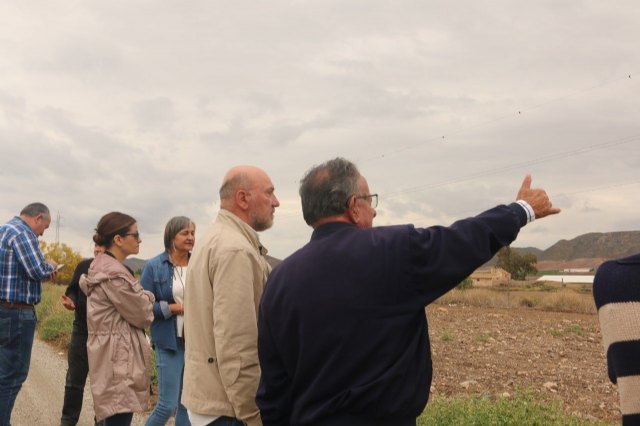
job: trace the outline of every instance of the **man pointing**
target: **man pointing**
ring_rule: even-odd
[[[300,183],[300,193],[305,221],[314,229],[310,242],[282,262],[273,272],[266,283],[259,311],[259,355],[262,374],[257,399],[264,425],[353,426],[413,426],[426,405],[432,377],[430,346],[424,307],[453,288],[500,249],[514,240],[522,227],[535,219],[557,213],[543,189],[531,189],[531,177],[525,178],[514,203],[498,206],[477,216],[459,221],[448,227],[417,228],[412,225],[372,227],[378,196],[370,192],[367,181],[352,163],[341,157],[310,169]]]

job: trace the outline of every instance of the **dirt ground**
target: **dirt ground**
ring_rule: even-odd
[[[564,411],[590,419],[596,418],[619,425],[620,417],[617,390],[608,380],[597,315],[540,311],[530,308],[501,309],[495,308],[433,304],[427,308],[434,372],[431,397],[475,395],[486,395],[492,397],[510,397],[519,389],[531,389],[544,401],[556,401]]]

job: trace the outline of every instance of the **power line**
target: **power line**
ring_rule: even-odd
[[[640,184],[640,180],[636,180],[634,181],[619,182],[612,184],[593,187],[570,192],[559,193],[557,194],[552,194],[552,198],[555,200],[560,198],[582,193],[593,192],[613,188],[626,186]],[[447,216],[461,217],[468,214],[477,214],[483,211],[487,208],[480,207],[452,213],[446,213]],[[292,213],[276,213],[276,220],[298,219],[302,220],[302,213],[298,212]]]
[[[365,163],[374,160],[383,158],[409,150],[421,147],[426,143],[432,141],[442,141],[449,137],[492,124],[501,121],[522,115],[525,112],[535,110],[562,100],[571,98],[615,83],[624,80],[630,80],[638,73],[631,73],[590,87],[559,96],[537,104],[527,107],[518,109],[517,111],[506,114],[469,126],[459,128],[443,135],[428,137],[420,142],[391,150],[391,151],[362,159],[360,163]]]
[[[640,180],[635,180],[637,181],[623,182],[614,184],[598,186],[571,192],[567,193],[552,194],[551,198],[554,200],[559,199],[563,197],[567,197],[571,195],[582,193],[593,192],[611,188],[618,187],[633,185],[640,183]],[[477,208],[460,211],[453,213],[446,213],[447,216],[451,216],[461,218],[466,215],[473,215],[481,213],[489,207],[477,209]],[[561,204],[559,207],[562,208]]]
[[[392,198],[396,196],[405,194],[412,193],[463,182],[504,172],[519,169],[524,167],[578,155],[597,150],[629,143],[640,140],[640,134],[631,136],[575,149],[551,154],[532,159],[506,165],[474,173],[461,177],[435,183],[416,186],[384,194],[385,198]]]

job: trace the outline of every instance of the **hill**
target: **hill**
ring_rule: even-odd
[[[142,269],[146,261],[147,260],[136,258],[129,258],[125,259],[124,264],[130,268],[135,272]]]
[[[542,252],[538,257],[539,260],[573,260],[583,258],[596,258],[600,257],[609,259],[623,257],[640,252],[640,231],[624,231],[622,232],[596,233],[590,233],[579,236],[571,240],[561,240]]]
[[[570,240],[560,240],[544,251],[534,247],[512,247],[512,249],[522,254],[532,253],[538,258],[538,269],[586,268],[595,268],[606,260],[628,256],[640,252],[640,231],[620,231],[622,232],[589,233],[578,236]],[[496,261],[495,256],[487,265],[494,265]]]

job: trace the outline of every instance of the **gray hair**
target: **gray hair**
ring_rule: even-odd
[[[45,219],[50,219],[50,212],[47,206],[42,203],[38,202],[34,202],[24,207],[20,213],[21,217],[23,215],[30,217],[35,217],[41,214]]]
[[[321,219],[341,214],[346,210],[348,198],[358,192],[358,181],[360,174],[355,164],[343,158],[338,157],[311,168],[305,175],[301,181],[299,192],[301,198],[303,214],[306,223],[311,225]]]
[[[176,235],[182,230],[186,228],[190,225],[193,225],[195,229],[195,224],[190,218],[183,216],[177,216],[170,219],[167,223],[165,228],[164,239],[164,245],[167,252],[173,248],[173,241]]]
[[[223,183],[219,191],[220,199],[221,200],[229,199],[233,197],[238,188],[247,188],[250,184],[249,176],[246,173],[240,172],[223,182]]]

